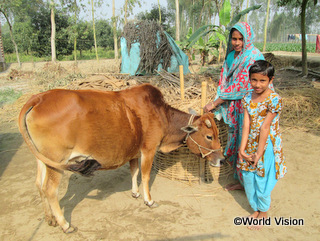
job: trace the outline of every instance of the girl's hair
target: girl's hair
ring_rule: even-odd
[[[270,80],[274,77],[274,73],[275,71],[273,65],[267,61],[263,60],[256,60],[253,65],[252,64],[249,70],[249,76],[250,76],[255,73],[259,73],[263,75],[268,76],[269,80]]]

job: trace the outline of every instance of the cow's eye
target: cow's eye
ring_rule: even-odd
[[[209,140],[213,140],[213,137],[209,135],[208,135],[205,137]]]

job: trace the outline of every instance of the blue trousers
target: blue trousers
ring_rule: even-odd
[[[254,211],[260,211],[265,212],[269,210],[271,201],[271,192],[277,182],[276,175],[275,164],[275,160],[272,143],[270,137],[269,137],[267,141],[268,145],[264,155],[264,163],[265,175],[266,176],[262,177],[256,174],[256,172],[242,171],[244,186],[246,195],[250,205]]]

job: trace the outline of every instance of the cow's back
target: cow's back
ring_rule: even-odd
[[[31,98],[27,103],[21,113],[24,114],[26,110],[33,106],[32,110],[27,114],[26,121],[30,135],[37,149],[43,154],[57,162],[64,160],[69,156],[78,153],[84,154],[98,160],[104,160],[108,164],[103,168],[115,168],[137,155],[141,147],[146,129],[152,126],[162,127],[158,120],[157,105],[163,105],[163,98],[160,91],[149,85],[143,85],[119,92],[110,92],[91,90],[81,90],[77,91],[69,90],[54,90],[42,93]]]

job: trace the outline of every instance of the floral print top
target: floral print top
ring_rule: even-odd
[[[247,154],[254,154],[257,150],[259,141],[260,133],[260,128],[266,117],[268,112],[277,113],[271,124],[269,137],[270,137],[273,147],[275,158],[276,175],[276,179],[282,178],[286,174],[287,170],[285,163],[282,146],[282,140],[279,125],[279,120],[280,114],[282,107],[282,99],[277,93],[273,92],[262,102],[256,103],[252,102],[252,92],[248,92],[244,97],[242,101],[243,108],[247,110],[250,117],[250,127],[247,145],[245,150]],[[264,156],[263,154],[258,162],[256,167],[254,167],[243,160],[239,161],[238,167],[245,171],[255,171],[260,176],[264,177],[265,173],[264,166]],[[265,148],[265,150],[267,146],[267,142]]]

